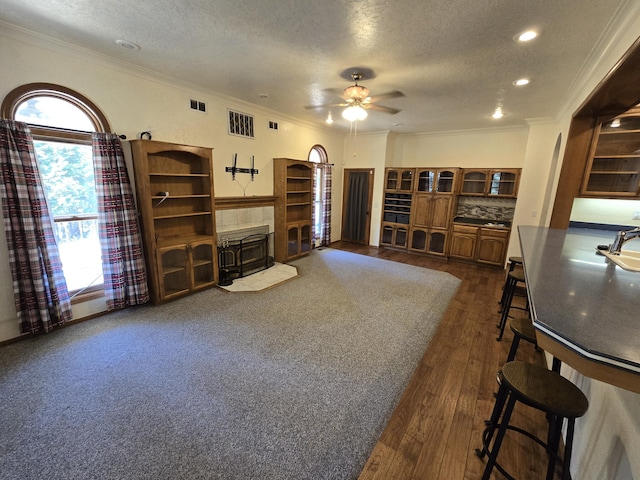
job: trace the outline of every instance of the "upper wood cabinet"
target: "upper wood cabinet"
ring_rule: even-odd
[[[457,187],[457,180],[458,168],[439,168],[435,169],[427,168],[417,168],[415,175],[414,191],[417,193],[436,193],[451,194],[456,193]]]
[[[580,195],[587,196],[620,197],[631,197],[639,195],[640,179],[640,114],[636,112],[635,114],[627,114],[605,121],[599,121],[593,139]]]
[[[147,140],[132,140],[132,147],[138,205],[140,212],[148,275],[153,301],[157,304],[215,284],[218,277],[215,230],[212,161],[212,149]]]
[[[407,192],[411,193],[413,190],[415,172],[415,168],[385,168],[385,191]]]
[[[463,169],[462,174],[462,179],[460,191],[460,195],[516,198],[519,185],[521,169]]]

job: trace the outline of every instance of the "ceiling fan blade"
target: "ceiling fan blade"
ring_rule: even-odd
[[[335,104],[330,104],[312,105],[304,106],[305,109],[309,110],[318,109],[322,109],[332,107],[344,107],[349,105],[349,103],[339,103]]]
[[[373,96],[369,97],[369,102],[372,103],[384,100],[393,98],[404,97],[403,93],[399,91],[391,91],[389,92],[388,92]]]
[[[378,111],[391,114],[396,114],[400,112],[401,110],[389,107],[387,107],[375,104],[363,104],[363,107],[366,109]]]

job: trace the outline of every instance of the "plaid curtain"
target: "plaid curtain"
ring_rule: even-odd
[[[332,175],[333,165],[329,164],[322,164],[321,166],[324,170],[323,206],[323,232],[320,245],[327,246],[331,243],[331,214],[332,182]]]
[[[14,298],[21,333],[49,332],[56,326],[61,325],[72,318],[70,300],[53,231],[52,219],[50,215],[38,168],[30,129],[26,124],[0,118],[0,168],[2,204],[5,232],[7,239],[9,260],[13,281]]]
[[[319,240],[319,246],[328,246],[331,241],[331,200],[332,178],[332,173],[333,165],[326,163],[313,163],[313,175],[314,181],[319,170],[323,172],[324,183],[322,187],[322,213],[323,217],[321,220],[322,226],[320,237],[315,227],[317,223],[315,205],[312,209],[312,237],[316,246],[316,240]],[[312,197],[315,203],[316,193],[316,181],[313,182]]]
[[[105,292],[108,311],[148,302],[149,296],[143,252],[133,194],[130,184],[120,141],[117,135],[99,132],[92,133],[93,158],[98,204],[99,234],[101,244]]]

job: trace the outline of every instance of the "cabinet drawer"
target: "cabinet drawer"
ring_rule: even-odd
[[[478,231],[478,227],[466,225],[462,225],[454,224],[453,227],[452,231],[455,233],[463,233],[475,235]]]

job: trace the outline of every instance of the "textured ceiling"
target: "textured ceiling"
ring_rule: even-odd
[[[612,22],[629,3],[624,0],[459,0],[440,1],[418,0],[325,0],[318,2],[299,0],[111,0],[1,0],[0,20],[203,87],[320,125],[327,116],[327,109],[307,110],[303,106],[341,101],[337,94],[352,82],[345,79],[351,67],[363,67],[368,74],[362,82],[374,95],[398,89],[406,96],[379,102],[402,111],[395,115],[373,111],[357,128],[362,131],[426,132],[525,125],[527,119],[552,118]],[[518,44],[512,37],[530,27],[540,29],[541,37],[527,44]],[[139,45],[141,50],[128,50],[115,44],[115,39],[124,39]],[[507,116],[497,122],[489,117],[499,102]],[[349,127],[340,117],[340,108],[333,108],[334,128]],[[532,78],[530,86],[515,88],[511,82],[524,76]]]

